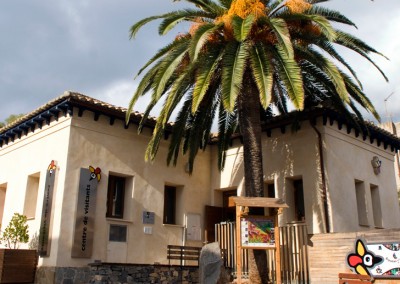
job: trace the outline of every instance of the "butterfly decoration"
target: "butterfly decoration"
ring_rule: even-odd
[[[50,175],[55,171],[57,167],[54,160],[53,159],[49,165],[47,170],[49,171]]]
[[[90,180],[92,180],[96,178],[97,178],[98,181],[102,180],[101,179],[101,169],[99,167],[95,168],[91,166],[89,166],[89,169],[91,173],[90,176]]]
[[[375,256],[372,252],[368,251],[362,240],[358,239],[355,246],[356,252],[348,254],[347,259],[347,263],[354,272],[358,274],[371,276],[370,275],[369,269],[371,269],[379,263],[383,262],[383,258],[379,256]]]

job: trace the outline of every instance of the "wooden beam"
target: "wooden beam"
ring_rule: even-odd
[[[241,284],[241,278],[242,270],[241,272],[242,267],[241,258],[241,208],[240,206],[236,206],[236,262],[237,280],[237,284]]]
[[[254,197],[230,197],[236,205],[237,206],[258,207],[280,208],[287,208],[289,207],[282,199],[276,198]]]

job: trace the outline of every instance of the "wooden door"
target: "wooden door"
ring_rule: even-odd
[[[215,224],[219,223],[223,221],[223,212],[224,212],[222,207],[212,206],[206,205],[205,208],[205,242],[207,243],[214,242],[215,240]]]

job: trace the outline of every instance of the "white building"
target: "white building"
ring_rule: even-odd
[[[187,174],[185,157],[180,157],[176,167],[166,167],[167,138],[161,145],[156,160],[152,163],[144,162],[144,152],[155,122],[150,119],[142,134],[137,135],[137,125],[142,115],[136,112],[128,126],[124,123],[125,109],[107,104],[80,94],[68,92],[0,130],[0,218],[3,229],[16,211],[27,215],[31,238],[42,233],[38,248],[42,255],[39,260],[39,270],[55,279],[54,267],[74,267],[78,270],[93,261],[152,264],[167,263],[165,247],[169,244],[184,244],[201,246],[203,242],[213,240],[213,224],[220,219],[232,219],[228,196],[242,195],[244,182],[241,139],[233,139],[232,146],[228,151],[225,169],[221,173],[217,170],[216,147],[212,143],[196,157],[194,175]],[[315,109],[272,119],[264,128],[263,153],[266,195],[281,198],[290,206],[279,218],[281,226],[289,222],[306,222],[309,234],[325,232],[348,232],[381,228],[400,228],[399,207],[396,188],[394,154],[400,147],[400,140],[390,133],[369,124],[364,131],[355,129],[333,110]],[[295,120],[301,128],[293,133],[291,128]],[[374,169],[372,161],[378,166]],[[101,179],[97,181],[99,172]]]

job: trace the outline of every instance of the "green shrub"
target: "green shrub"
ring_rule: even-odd
[[[4,231],[3,232],[0,241],[5,242],[5,246],[12,249],[16,249],[18,248],[20,243],[26,243],[29,241],[28,226],[26,223],[27,221],[27,217],[18,213],[14,213],[14,214],[10,222]]]

